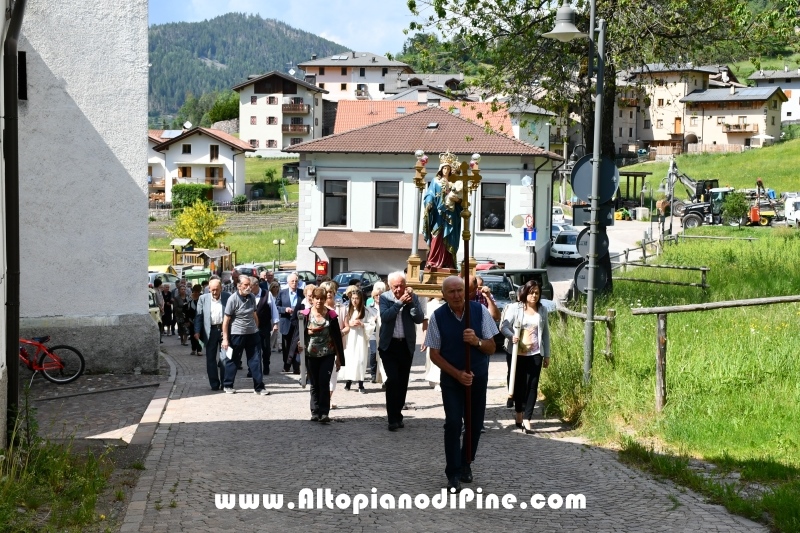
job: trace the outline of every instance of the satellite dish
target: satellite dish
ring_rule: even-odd
[[[293,76],[296,72],[293,68],[289,70],[288,73]]]
[[[187,129],[187,130],[192,128],[192,124],[190,121],[186,121],[183,125],[184,128]]]

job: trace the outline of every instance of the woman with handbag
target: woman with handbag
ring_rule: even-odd
[[[298,351],[304,351],[308,362],[308,374],[311,384],[310,393],[311,420],[326,424],[330,422],[329,413],[330,407],[329,384],[334,368],[338,371],[345,361],[340,327],[337,314],[326,307],[327,291],[322,287],[314,289],[311,296],[312,307],[301,311],[305,326],[302,332],[304,343],[298,342]]]
[[[537,280],[529,280],[520,291],[519,299],[521,304],[515,313],[508,315],[501,325],[501,333],[514,344],[518,344],[518,350],[513,393],[516,426],[524,429],[526,433],[531,433],[531,421],[538,393],[538,386],[541,369],[549,367],[550,353],[550,341],[547,310],[541,303],[541,283]],[[520,325],[519,336],[514,333],[515,324]]]

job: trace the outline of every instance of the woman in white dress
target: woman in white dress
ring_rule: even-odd
[[[431,363],[430,356],[430,350],[427,346],[424,338],[421,350],[426,352],[426,359],[425,374],[423,379],[429,382],[431,386],[434,386],[436,391],[441,391],[440,384],[440,368],[436,365]],[[429,299],[426,304],[425,319],[423,320],[422,329],[425,335],[427,332],[428,324],[431,316],[445,301],[440,297]]]
[[[341,369],[342,377],[346,381],[345,390],[350,390],[353,381],[357,381],[359,392],[366,393],[364,383],[369,355],[369,342],[370,334],[375,330],[376,315],[373,309],[366,307],[363,294],[356,286],[347,288],[346,295],[350,303],[345,312],[345,321],[342,332],[347,334],[347,341],[345,345],[345,355],[346,365]]]

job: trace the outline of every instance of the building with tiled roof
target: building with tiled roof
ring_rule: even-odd
[[[542,265],[549,247],[552,180],[552,169],[562,162],[558,155],[509,136],[489,131],[482,126],[439,107],[430,107],[295,146],[291,150],[300,154],[300,196],[297,259],[298,269],[313,270],[316,261],[328,261],[331,275],[346,270],[372,270],[384,275],[404,268],[415,237],[414,205],[420,198],[413,182],[416,150],[423,150],[430,156],[428,180],[438,171],[438,154],[448,151],[457,155],[460,161],[469,162],[472,154],[479,153],[482,182],[476,193],[475,205],[471,209],[475,214],[475,255],[493,257],[511,267],[525,267],[532,263]],[[523,231],[511,222],[532,213],[537,221],[538,239],[527,249],[523,242]],[[532,187],[522,187],[520,179],[528,174],[535,180]]]
[[[339,102],[334,130],[334,134],[354,129],[425,109],[432,105],[430,101],[346,101]],[[513,135],[513,129],[510,115],[504,106],[496,107],[493,112],[491,103],[483,102],[444,102],[438,106],[455,115],[496,132],[508,135]]]
[[[408,64],[368,52],[358,52],[352,51],[319,59],[313,54],[311,60],[300,63],[297,66],[305,71],[305,81],[329,92],[324,99],[335,101],[351,99],[368,100],[382,100],[385,96],[386,82],[394,82],[400,74],[415,72]]]
[[[239,118],[240,138],[252,148],[252,155],[260,155],[264,157],[285,157],[281,151],[284,147],[322,137],[322,108],[321,97],[326,91],[301,79],[277,71],[273,71],[262,75],[253,77],[231,88],[240,94]]]
[[[210,200],[222,203],[231,201],[234,196],[245,193],[245,173],[244,154],[254,151],[249,144],[221,130],[199,127],[185,130],[148,130],[149,147],[148,164],[148,196],[151,203],[172,202],[172,186],[181,183],[204,183],[212,186]]]
[[[787,102],[787,97],[779,86],[757,87],[714,89],[692,92],[679,100],[686,106],[687,121],[685,134],[686,144],[716,145],[761,146],[767,141],[779,138],[781,130],[781,104]]]
[[[781,122],[789,124],[794,123],[800,123],[800,68],[790,70],[787,65],[783,70],[759,70],[753,73],[748,79],[754,81],[756,86],[760,88],[772,88],[779,87],[788,99],[781,105]]]

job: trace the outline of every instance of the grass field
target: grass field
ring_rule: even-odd
[[[265,170],[272,168],[276,172],[275,176],[279,179],[282,174],[284,164],[299,161],[295,158],[286,158],[278,159],[249,157],[245,159],[245,179],[246,183],[255,183],[261,181],[266,181]],[[293,184],[287,186],[289,202],[295,202],[299,201],[299,184]]]
[[[256,262],[271,263],[278,260],[278,246],[273,244],[273,239],[283,239],[287,242],[280,247],[280,258],[281,262],[293,261],[296,255],[297,241],[297,228],[291,228],[255,233],[233,233],[224,238],[223,242],[233,250],[237,252],[237,260],[239,264]],[[149,252],[148,265],[162,265],[169,264],[171,260],[171,253],[161,252]],[[168,249],[171,238],[149,238],[149,248],[160,249]]]
[[[786,65],[790,71],[795,70],[800,66],[800,54],[793,54],[783,59],[779,58],[763,58],[759,67],[763,70],[783,70]],[[744,60],[729,65],[741,83],[747,83],[747,78],[757,70],[755,66],[750,60]]]
[[[677,157],[676,161],[679,171],[686,174],[693,179],[720,179],[720,186],[731,186],[737,188],[754,188],[756,178],[761,177],[766,187],[771,188],[779,193],[800,190],[800,177],[796,163],[800,157],[800,140],[792,140],[758,149],[749,150],[739,154],[714,154],[682,155]],[[649,179],[655,189],[667,174],[669,163],[665,161],[628,166],[623,170],[653,172]],[[682,185],[677,185],[675,194],[680,198],[686,197]],[[625,190],[622,183],[620,189]]]
[[[800,328],[800,304],[783,304],[667,315],[667,406],[661,414],[654,407],[656,316],[631,316],[630,308],[800,294],[800,231],[784,228],[752,228],[702,227],[695,234],[756,236],[757,242],[696,240],[667,246],[659,261],[667,265],[710,266],[707,292],[696,288],[615,281],[613,296],[598,299],[597,313],[613,307],[617,313],[612,361],[601,356],[605,338],[603,324],[597,326],[592,382],[588,388],[581,384],[583,357],[583,322],[571,319],[566,330],[554,329],[551,367],[544,371],[543,391],[554,410],[582,424],[582,431],[595,441],[617,444],[626,439],[664,451],[707,459],[788,490],[796,502],[800,500],[800,371],[798,332]],[[638,269],[625,275],[649,279],[698,281],[699,275],[658,269]],[[800,531],[800,511],[795,509],[779,530]]]

